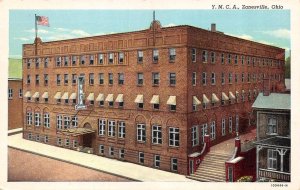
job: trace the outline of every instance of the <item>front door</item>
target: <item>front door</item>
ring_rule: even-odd
[[[83,142],[83,147],[90,147],[91,149],[92,145],[92,133],[88,134],[84,134],[82,138],[83,138],[82,144]]]
[[[189,164],[190,174],[193,174],[194,172],[194,160],[190,160]]]

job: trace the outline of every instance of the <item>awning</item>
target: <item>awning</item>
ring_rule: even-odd
[[[108,95],[105,100],[105,101],[109,102],[113,102],[113,94],[108,94]]]
[[[89,93],[88,97],[87,98],[88,101],[94,101],[94,93]]]
[[[228,95],[227,97],[226,93],[222,92],[222,100],[226,101],[229,100]]]
[[[101,93],[97,96],[96,101],[104,101],[104,94],[101,94]]]
[[[39,98],[39,92],[35,92],[33,96],[31,97],[34,98]]]
[[[61,133],[68,136],[77,136],[87,134],[96,132],[97,131],[89,128],[81,128],[77,127],[79,128],[74,128],[64,129],[60,131],[57,132],[60,133]]]
[[[30,91],[27,91],[24,96],[24,97],[28,98],[32,96],[31,95]]]
[[[246,93],[244,92],[246,91],[242,90],[242,94]]]
[[[230,90],[229,95],[229,97],[231,100],[235,100],[236,98],[232,92]]]
[[[219,98],[213,93],[212,94],[212,103],[214,103],[219,102]]]
[[[61,92],[57,92],[54,97],[54,99],[61,99]]]
[[[205,96],[207,95],[203,94],[203,103],[206,104],[210,103],[210,100]]]
[[[76,98],[77,93],[76,95],[76,93],[72,93],[69,98],[71,100],[77,99]]]
[[[200,105],[201,104],[201,100],[200,102],[196,96],[193,96],[193,105]]]
[[[176,96],[169,96],[169,98],[167,102],[168,105],[176,105]]]
[[[68,99],[68,92],[65,92],[61,98],[61,99],[66,100]]]
[[[123,102],[123,94],[118,94],[117,98],[116,98],[115,102],[120,102],[118,103]]]
[[[44,97],[44,99],[48,98],[49,94],[48,96],[48,92],[44,92],[42,96],[43,99]]]
[[[137,95],[137,96],[134,102],[137,103],[143,103],[143,95],[139,95],[141,94]]]
[[[150,103],[153,104],[159,104],[159,95],[153,95],[151,100]],[[175,102],[175,104],[176,104],[176,103]]]

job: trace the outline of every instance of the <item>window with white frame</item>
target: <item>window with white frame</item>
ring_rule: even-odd
[[[113,64],[114,58],[114,53],[109,53],[109,62],[107,63],[112,64]]]
[[[152,73],[152,84],[155,85],[159,85],[160,80],[160,76],[159,73],[155,72],[156,73]]]
[[[105,119],[98,119],[98,134],[101,136],[105,135],[106,121]]]
[[[236,66],[238,63],[238,55],[235,55],[235,60],[234,61]]]
[[[153,52],[153,61],[154,63],[158,62],[159,57],[159,53],[158,49],[154,49]]]
[[[49,113],[44,113],[44,127],[46,128],[50,128],[50,117]]]
[[[62,145],[62,140],[59,136],[57,139],[57,145],[60,146]]]
[[[143,61],[143,52],[144,51],[140,50],[137,52],[138,58],[137,59],[138,63],[142,63]]]
[[[208,127],[207,123],[203,124],[202,123],[201,130],[201,142],[202,144],[205,142],[205,138],[204,140],[205,136],[206,132],[207,134],[207,125]]]
[[[108,136],[113,137],[115,137],[115,128],[116,122],[112,120],[108,121]]]
[[[162,144],[162,127],[157,125],[153,125],[152,128],[152,143],[155,144]]]
[[[102,53],[99,53],[98,56],[98,64],[102,65],[104,62],[104,57]]]
[[[215,63],[216,52],[215,54],[215,52],[211,52],[211,63]]]
[[[144,77],[143,73],[137,73],[137,85],[143,85],[144,83]]]
[[[99,154],[102,154],[103,156],[104,152],[104,145],[100,144],[99,147]]]
[[[89,76],[89,85],[94,85],[94,73],[90,73]]]
[[[89,64],[92,65],[94,64],[94,55],[90,55],[89,58],[89,62],[90,60]]]
[[[76,63],[77,56],[74,56],[73,54],[72,59],[72,64],[73,66],[77,64]]]
[[[196,86],[196,72],[193,72],[192,75],[192,85],[195,86]]]
[[[125,122],[123,121],[119,121],[119,126],[118,137],[121,138],[125,138],[125,131],[126,133],[125,128],[126,130],[125,126]]]
[[[8,90],[8,98],[11,99],[13,98],[13,90],[14,89],[10,88]]]
[[[40,142],[38,141],[40,141],[40,135],[38,133],[36,136],[36,141]]]
[[[104,73],[99,73],[99,84],[102,85],[104,84]]]
[[[118,83],[119,85],[123,85],[124,83],[124,73],[118,73]]]
[[[81,65],[84,65],[85,63],[85,56],[83,55],[80,56],[80,61]]]
[[[119,58],[119,64],[123,64],[124,62],[124,53],[123,52],[119,52],[118,56]]]
[[[139,163],[144,164],[144,152],[138,152],[138,157]]]
[[[230,116],[229,119],[228,123],[229,121],[229,133],[232,133],[232,116]]]
[[[113,83],[113,73],[108,73],[109,85],[112,85]]]
[[[179,142],[180,138],[179,128],[170,127],[169,130],[169,146],[177,147],[179,146]]]
[[[202,75],[202,85],[206,85],[206,72],[203,72]]]
[[[64,58],[64,66],[68,66],[69,62],[69,58],[70,57],[66,56]]]
[[[30,133],[28,133],[28,139],[31,140],[32,138],[32,134]]]
[[[169,60],[170,62],[174,62],[176,57],[176,49],[174,48],[170,48],[169,51]]]
[[[57,129],[60,130],[62,129],[62,115],[57,115]]]
[[[109,156],[114,156],[114,148],[113,147],[109,147]]]
[[[250,59],[251,59],[248,55],[247,59],[247,63],[249,67],[250,65]]]
[[[69,147],[70,143],[70,139],[66,138],[65,141],[65,146],[68,147]]]
[[[48,135],[45,135],[44,138],[44,143],[48,143],[49,142],[49,138]]]
[[[155,167],[159,168],[160,166],[160,155],[154,155],[154,167]]]
[[[27,75],[27,84],[30,84],[31,83],[31,79],[30,75]]]
[[[64,129],[70,128],[70,117],[68,116],[64,116]]]
[[[211,124],[210,128],[211,128],[210,132],[210,136],[211,140],[214,140],[216,137],[216,130],[215,126],[216,128],[215,121],[212,121]]]
[[[232,82],[232,73],[229,73],[228,76],[228,81],[230,85]]]
[[[177,158],[171,158],[171,170],[173,171],[177,171],[178,169],[178,162]]]
[[[74,139],[73,142],[73,148],[77,148],[78,146],[78,140]]]
[[[277,134],[277,118],[274,116],[268,116],[268,134]]]
[[[192,146],[200,145],[199,144],[199,137],[198,126],[193,126],[192,129]]]
[[[176,84],[176,73],[169,73],[169,85],[171,86],[175,86]]]
[[[39,127],[41,124],[41,114],[39,113],[34,113],[35,117],[35,126]]]
[[[36,77],[35,84],[38,85],[39,85],[40,77],[39,75],[34,75],[36,76],[35,79]]]
[[[222,135],[223,137],[226,133],[226,119],[224,118],[222,118]]]
[[[196,62],[196,48],[192,48],[192,62]]]
[[[145,142],[146,140],[146,129],[145,124],[137,124],[137,141],[140,142]]]
[[[125,154],[125,150],[123,149],[119,149],[119,157],[120,159],[124,159]]]
[[[211,74],[211,84],[214,85],[216,84],[216,75],[213,71]]]
[[[76,116],[72,116],[72,127],[78,127],[78,117]]]
[[[27,112],[26,115],[26,121],[27,125],[32,125],[32,112]]]
[[[225,83],[225,76],[224,72],[221,73],[221,77],[222,85],[226,84]]]
[[[56,57],[56,66],[59,67],[61,66],[61,57]]]
[[[19,89],[19,98],[23,98],[23,90],[21,89]]]
[[[277,170],[277,153],[278,153],[277,151],[272,149],[268,149],[268,162],[267,160],[268,169],[275,170]]]

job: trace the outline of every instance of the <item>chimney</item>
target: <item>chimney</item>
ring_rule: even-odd
[[[270,94],[270,89],[271,91],[270,86],[270,81],[269,77],[267,77],[263,79],[263,96],[269,96]]]
[[[217,24],[213,23],[211,25],[211,30],[212,32],[216,32],[216,25]]]

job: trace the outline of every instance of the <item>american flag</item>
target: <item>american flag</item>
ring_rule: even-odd
[[[48,17],[42,16],[36,16],[36,21],[38,25],[49,26],[49,22]]]

